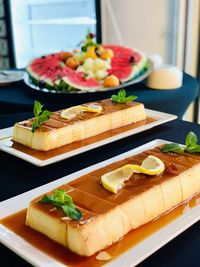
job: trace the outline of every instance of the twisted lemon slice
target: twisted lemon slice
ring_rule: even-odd
[[[105,174],[101,176],[101,182],[104,188],[111,192],[116,193],[123,187],[125,182],[130,179],[133,173],[141,173],[149,175],[157,175],[163,172],[165,167],[163,162],[158,158],[154,156],[151,155],[144,159],[141,165],[129,164],[123,166],[115,170]]]
[[[100,113],[102,111],[102,107],[99,105],[92,104],[88,105],[79,105],[71,107],[62,111],[60,115],[60,117],[65,118],[63,119],[67,119],[69,120],[74,118],[79,114],[83,113],[83,112]]]

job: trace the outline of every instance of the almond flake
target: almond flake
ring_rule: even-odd
[[[52,212],[56,210],[58,208],[55,207],[51,209],[48,211]]]
[[[66,216],[67,217],[61,217],[61,220],[66,221],[71,221],[72,219],[71,218]]]
[[[111,259],[111,258],[110,254],[105,251],[102,251],[98,253],[96,257],[97,260],[103,261],[107,261]]]

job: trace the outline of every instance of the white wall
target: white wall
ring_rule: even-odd
[[[174,51],[176,47],[176,42],[177,38],[176,33],[176,27],[172,27],[172,25],[177,23],[177,6],[178,0],[102,0],[102,13],[103,43],[118,44],[122,41],[124,45],[137,48],[148,53],[159,53],[163,58],[165,63],[174,63]],[[118,36],[116,28],[118,30]]]
[[[198,30],[200,15],[200,0],[171,0],[101,0],[102,8],[102,27],[103,43],[120,44],[137,48],[142,51],[148,53],[157,53],[161,55],[165,64],[166,63],[176,65],[184,71],[192,76],[196,76],[196,72],[198,51],[198,35],[200,34]],[[185,120],[192,121],[193,115],[193,105],[191,105],[186,113],[184,117]],[[184,53],[185,55],[185,65],[184,62]]]

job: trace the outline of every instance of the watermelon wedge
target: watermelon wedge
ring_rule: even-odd
[[[73,69],[66,65],[66,62],[63,61],[63,51],[58,53],[52,54],[33,59],[28,65],[26,69],[28,74],[30,78],[34,84],[49,88],[66,91],[73,90],[90,91],[104,89],[103,82],[104,81],[96,79],[94,75],[89,77],[84,71]],[[141,53],[132,49],[126,47],[113,45],[104,45],[102,49],[111,49],[114,55],[111,59],[108,66],[110,66],[106,69],[107,75],[114,75],[123,83],[131,80],[136,77],[145,70],[147,64],[147,60],[145,56]]]
[[[142,53],[137,52],[132,49],[120,46],[111,45],[104,46],[104,48],[107,48],[112,49],[114,56],[111,63],[111,68],[108,72],[118,77],[121,81],[122,82],[126,82],[133,79],[134,78],[141,73],[139,72],[144,69],[147,63],[147,60]]]

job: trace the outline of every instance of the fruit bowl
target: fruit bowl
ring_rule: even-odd
[[[148,59],[146,55],[138,50],[123,46],[113,45],[107,45],[99,44],[94,41],[94,36],[92,33],[88,33],[85,40],[83,41],[80,49],[75,49],[72,51],[63,51],[51,54],[44,55],[34,59],[26,66],[26,74],[24,80],[27,85],[32,88],[43,92],[64,94],[68,93],[75,94],[86,93],[103,92],[123,88],[143,80],[150,74],[153,68],[153,65],[150,59]]]
[[[51,88],[45,87],[45,85],[37,85],[34,83],[32,81],[27,73],[24,74],[24,81],[26,85],[32,89],[33,89],[40,92],[52,94],[57,94],[61,95],[70,94],[85,94],[97,92],[104,92],[121,89],[122,88],[127,88],[127,87],[144,80],[148,77],[153,70],[153,62],[149,59],[148,58],[147,68],[141,73],[136,77],[132,79],[129,81],[122,83],[119,85],[114,87],[110,87],[97,89],[92,89],[88,91],[74,90],[67,91]]]

